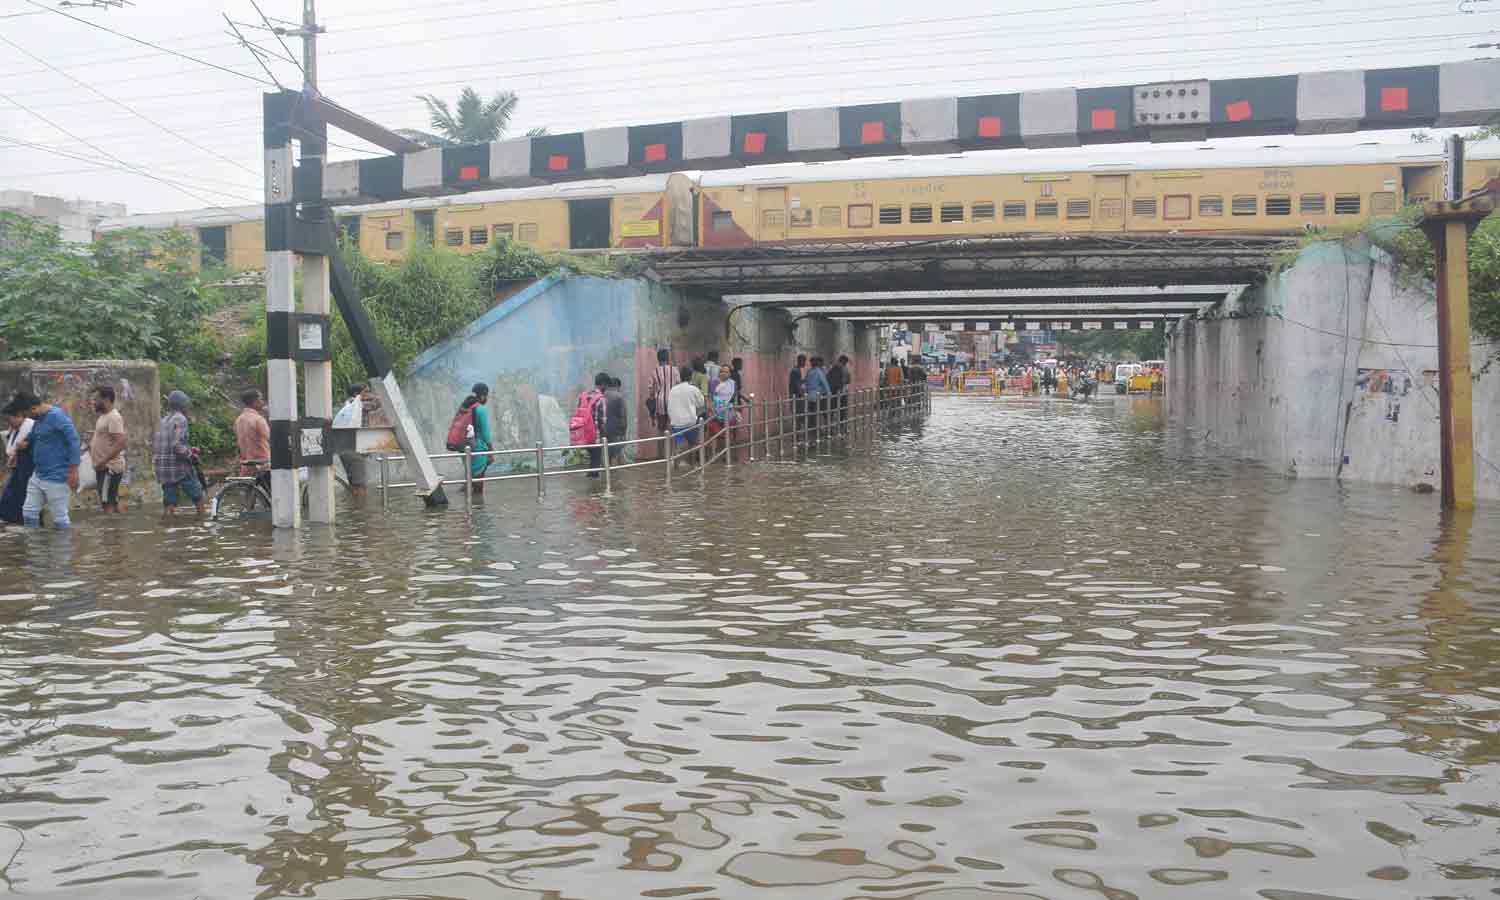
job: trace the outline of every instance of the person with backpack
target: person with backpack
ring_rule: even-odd
[[[612,383],[612,377],[601,372],[596,375],[593,388],[580,393],[573,415],[569,422],[570,444],[575,447],[582,446],[587,448],[590,469],[602,468],[602,447],[594,446],[598,443],[605,417],[604,389]],[[591,478],[599,477],[600,472],[589,472]]]
[[[450,426],[446,444],[448,450],[455,452],[462,451],[467,445],[475,454],[486,453],[493,449],[493,440],[487,403],[490,391],[485,383],[476,383],[462,403]],[[489,455],[477,455],[472,458],[470,469],[471,477],[477,482],[473,484],[473,496],[482,496],[484,485],[476,481],[484,476],[491,462]]]
[[[658,349],[657,354],[657,365],[649,382],[646,401],[647,411],[658,431],[664,433],[671,427],[667,409],[667,398],[672,388],[679,382],[679,371],[670,364],[670,355],[668,349]]]

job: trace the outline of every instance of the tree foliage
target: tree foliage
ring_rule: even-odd
[[[454,106],[450,107],[447,101],[431,94],[417,96],[427,108],[431,132],[404,128],[399,133],[410,139],[428,146],[444,146],[483,143],[499,140],[506,132],[520,101],[515,91],[499,91],[487,100],[469,85],[462,90]],[[546,133],[545,129],[531,129],[528,134],[534,136]]]
[[[1164,330],[1158,328],[1147,331],[1135,329],[1127,330],[1074,331],[1059,333],[1060,350],[1083,356],[1117,359],[1128,353],[1140,360],[1165,358],[1166,346]]]
[[[1472,234],[1469,243],[1469,265],[1471,326],[1478,335],[1500,340],[1500,219],[1493,215],[1482,221]],[[1420,207],[1408,207],[1393,221],[1374,224],[1366,231],[1371,241],[1391,254],[1399,267],[1409,274],[1419,274],[1428,280],[1435,279],[1435,251],[1418,226],[1421,215]]]
[[[160,358],[189,333],[209,304],[191,266],[195,248],[189,235],[176,231],[124,231],[86,246],[65,244],[56,227],[23,216],[0,213],[0,359]]]

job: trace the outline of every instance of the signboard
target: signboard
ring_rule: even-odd
[[[1026,329],[1029,331],[1038,331],[1042,330],[1042,326],[1040,322],[1032,322],[1030,321],[1026,323]]]
[[[940,323],[930,322],[925,324],[925,332],[939,332],[941,329]]]
[[[942,389],[946,387],[946,375],[940,372],[929,372],[927,376],[927,384],[933,388]]]
[[[964,322],[951,322],[949,330],[956,333],[964,331]]]
[[[1058,331],[1062,331],[1071,330],[1073,324],[1069,321],[1055,321],[1050,323],[1051,330]]]
[[[1125,321],[1115,321],[1113,324],[1113,328],[1116,330],[1127,330],[1129,327],[1129,323]]]
[[[989,322],[979,322],[975,324],[975,332],[988,332],[991,330],[991,326]]]
[[[660,235],[661,224],[660,220],[626,222],[621,225],[621,237],[652,237]]]
[[[1007,321],[1000,324],[1003,331],[1014,332],[1016,329],[1016,323],[1012,321]]]
[[[1102,322],[1096,321],[1086,321],[1082,323],[1082,330],[1102,330]]]
[[[1139,329],[1144,330],[1152,330],[1154,327],[1154,323],[1150,321],[1143,321],[1139,323]]]

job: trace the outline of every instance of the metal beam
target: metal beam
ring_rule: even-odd
[[[1218,303],[1217,298],[1196,302],[1177,302],[1151,301],[1136,303],[1033,303],[960,305],[951,303],[917,304],[910,303],[815,307],[811,306],[789,307],[800,313],[827,316],[874,314],[891,314],[908,315],[919,318],[951,315],[1005,315],[1017,310],[1048,312],[1119,312],[1150,311],[1191,313]]]
[[[639,124],[441,149],[441,166],[396,157],[383,166],[364,167],[357,161],[336,164],[347,169],[329,180],[328,201],[379,200],[651,172],[696,171],[776,163],[1023,147],[1036,148],[1129,142],[1189,142],[1242,135],[1321,134],[1370,130],[1491,125],[1500,119],[1500,58],[1438,64],[1226,79],[1193,78],[1144,84],[1072,87],[959,97],[938,97]],[[329,117],[329,122],[357,134],[361,132]]]
[[[802,293],[756,293],[726,294],[722,298],[725,302],[763,304],[786,306],[825,301],[830,304],[846,301],[860,302],[882,300],[952,300],[959,301],[1020,298],[1031,299],[1075,297],[1083,298],[1128,296],[1170,298],[1185,295],[1210,295],[1221,297],[1242,284],[1194,284],[1162,286],[1109,286],[1078,288],[986,288],[961,290],[893,291],[884,290],[862,291],[833,291]]]

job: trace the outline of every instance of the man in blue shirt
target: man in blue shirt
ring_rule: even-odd
[[[80,454],[80,437],[69,416],[60,408],[44,402],[30,392],[22,391],[16,394],[13,404],[36,422],[28,439],[36,469],[29,483],[22,512],[24,524],[29,527],[40,527],[42,510],[46,509],[56,529],[70,528],[69,507],[70,491],[77,489]]]

